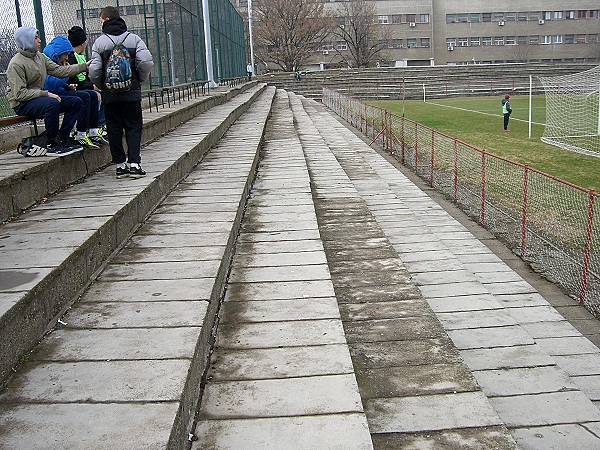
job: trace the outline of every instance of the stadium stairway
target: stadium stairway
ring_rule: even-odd
[[[387,161],[316,103],[282,90],[251,85],[147,145],[143,152],[148,177],[140,180],[115,180],[112,167],[93,174],[0,228],[2,325],[17,323],[1,342],[11,342],[34,325],[43,331],[61,318],[31,353],[24,354],[17,372],[8,378],[0,395],[0,449],[105,448],[294,449],[499,448],[598,448],[600,441],[600,382],[600,351],[567,322],[530,286]]]

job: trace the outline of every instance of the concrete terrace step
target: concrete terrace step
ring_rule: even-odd
[[[235,254],[218,330],[217,343],[199,413],[194,449],[357,449],[368,449],[372,447],[329,273],[312,201],[310,181],[301,145],[295,132],[287,94],[279,90],[272,117],[267,127],[263,155],[244,219]]]
[[[63,323],[43,340],[0,396],[0,448],[173,448],[188,448],[188,438],[211,345],[217,308],[222,297],[232,252],[249,189],[258,163],[260,143],[275,91],[269,87],[237,120],[191,172],[148,218],[63,319]],[[237,97],[220,108],[213,108],[209,118],[201,114],[156,143],[156,152],[146,151],[149,169],[157,173],[175,170],[167,161],[181,158],[181,145],[192,148],[214,128],[231,120],[232,108],[237,109],[262,92],[262,88]],[[110,183],[127,190],[122,182],[102,180],[104,188]],[[99,195],[98,186],[89,186],[87,190]],[[137,181],[127,182],[134,192]],[[134,194],[125,190],[124,195],[128,197]]]
[[[411,274],[414,281],[440,321],[491,404],[520,447],[529,448],[600,448],[600,391],[600,350],[573,327],[530,285],[496,256],[467,230],[381,156],[336,120],[317,103],[305,101],[306,109],[340,163]],[[377,414],[377,409],[367,410],[367,414]]]
[[[115,180],[113,167],[89,176],[84,183],[77,184],[0,228],[0,342],[0,382],[4,381],[21,357],[34,346],[53,323],[77,298],[104,265],[107,258],[120,247],[145,218],[181,179],[185,177],[235,120],[246,110],[265,87],[261,85],[235,96],[225,103],[213,106],[208,114],[201,114],[166,136],[151,143],[142,150],[148,177],[138,180]],[[53,172],[72,163],[64,157],[54,164],[46,162]]]
[[[109,149],[105,147],[98,150],[88,150],[64,157],[42,157],[26,158],[14,151],[0,154],[0,223],[15,216],[44,198],[66,188],[71,184],[80,181],[108,164],[111,159]],[[215,89],[208,95],[172,104],[169,108],[163,106],[157,111],[153,109],[144,111],[144,125],[141,144],[147,144],[173,129],[182,123],[213,107],[224,103],[239,93],[244,91],[256,83],[249,83],[230,90]]]

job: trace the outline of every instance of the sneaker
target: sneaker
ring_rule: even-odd
[[[123,168],[117,167],[116,170],[116,178],[119,179],[126,178],[130,176],[130,168],[126,166]]]
[[[59,142],[54,142],[47,145],[47,156],[58,156],[60,157],[75,153],[80,149],[74,149]]]
[[[59,136],[60,141],[64,147],[69,149],[73,151],[74,152],[81,151],[85,148],[77,142],[72,138],[69,137],[65,138],[60,138]]]
[[[504,129],[503,132],[510,132],[510,130],[506,129]]]
[[[98,134],[103,137],[107,135],[107,133],[106,124],[104,124],[100,126],[98,130]]]
[[[133,166],[129,168],[129,177],[132,178],[139,178],[143,177],[147,174],[146,173],[141,167],[142,166],[134,167]]]
[[[75,142],[84,148],[90,148],[97,149],[100,147],[93,142],[92,142],[90,138],[86,135],[82,136],[76,136],[74,139]]]
[[[108,145],[109,143],[102,135],[98,134],[99,135],[92,136],[88,136],[89,140],[95,144],[100,145]]]

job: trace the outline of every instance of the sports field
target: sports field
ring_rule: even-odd
[[[600,158],[579,154],[546,144],[540,140],[544,130],[545,116],[545,96],[534,96],[532,103],[532,138],[528,139],[529,96],[511,96],[510,101],[513,111],[509,125],[510,133],[503,132],[503,118],[501,108],[502,95],[495,97],[471,97],[435,99],[425,102],[421,100],[391,101],[372,101],[368,103],[388,110],[397,115],[404,114],[406,118],[413,120],[484,150],[530,166],[536,169],[588,189],[600,190]]]

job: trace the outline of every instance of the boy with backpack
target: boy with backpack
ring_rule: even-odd
[[[117,164],[116,173],[117,178],[139,178],[147,175],[141,166],[142,111],[141,106],[141,83],[147,80],[153,65],[152,55],[141,38],[135,34],[127,31],[127,26],[116,7],[109,6],[101,9],[102,33],[93,43],[89,78],[101,91],[104,104],[108,138],[113,163]],[[127,155],[123,146],[123,133],[127,144]]]

